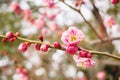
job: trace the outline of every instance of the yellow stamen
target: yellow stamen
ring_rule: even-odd
[[[71,41],[75,41],[76,40],[76,36],[72,35],[74,36],[71,36]]]

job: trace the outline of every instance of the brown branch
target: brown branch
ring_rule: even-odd
[[[84,49],[85,48],[79,48],[79,50],[83,49],[91,53],[95,55],[102,55],[116,59],[120,60],[120,56],[118,56],[105,52],[93,51]],[[18,40],[32,43],[45,44],[44,42],[34,40],[26,39],[21,37],[17,37]],[[55,49],[64,50],[65,52],[65,47],[58,48],[54,48],[54,46],[50,44],[49,43],[50,47],[51,48]],[[0,37],[5,38],[7,36],[1,35],[0,36]]]
[[[95,18],[97,22],[100,26],[100,29],[101,33],[102,33],[106,36],[104,37],[108,37],[108,34],[107,34],[105,26],[104,26],[102,18],[97,7],[95,6],[94,1],[95,0],[91,0],[91,3],[93,7],[92,13],[93,13]]]
[[[63,3],[75,11],[79,13],[85,22],[94,32],[101,41],[102,41],[102,39],[95,29],[94,28],[85,18],[81,12],[81,11],[75,8],[74,8],[66,3],[67,2],[62,1]]]
[[[103,40],[102,41],[98,40],[95,40],[89,43],[94,44],[103,43],[116,40],[120,40],[120,37],[115,37],[113,38],[103,38]]]

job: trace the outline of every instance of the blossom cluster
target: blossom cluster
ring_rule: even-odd
[[[77,66],[84,68],[88,68],[93,66],[95,63],[95,62],[91,60],[92,54],[88,52],[85,50],[80,50],[79,52],[78,48],[79,50],[78,44],[82,41],[85,36],[83,32],[76,27],[74,26],[70,27],[69,28],[67,31],[63,32],[61,39],[64,43],[65,45],[66,43],[66,52],[74,56],[73,57],[73,58],[77,64]],[[77,53],[78,51],[78,55],[74,55]]]
[[[16,74],[13,75],[13,80],[29,80],[27,72],[27,70],[23,68],[16,68]]]
[[[51,33],[53,31],[59,35],[61,35],[62,28],[61,30],[58,25],[55,21],[54,21],[56,17],[60,12],[60,10],[55,4],[53,1],[54,0],[43,0],[43,4],[45,4],[42,6],[46,6],[45,9],[48,9],[48,10],[45,11],[39,14],[39,16],[37,17],[34,16],[31,9],[30,8],[24,9],[23,10],[17,2],[12,2],[10,5],[10,7],[13,13],[14,11],[17,15],[22,17],[23,19],[31,24],[31,26],[35,26],[36,28],[40,29],[42,34],[49,34],[49,33],[51,29]],[[53,13],[51,13],[49,13],[49,11],[50,9],[50,12],[51,12],[53,8],[54,9],[55,7],[56,9],[57,10]],[[46,21],[48,21],[49,19],[49,23],[46,23]],[[48,28],[45,27],[46,25],[47,27]]]
[[[9,39],[10,42],[14,42],[16,39],[20,34],[21,33],[17,32],[15,34],[12,32],[7,32],[5,36],[6,37],[2,39],[2,42],[7,42]]]

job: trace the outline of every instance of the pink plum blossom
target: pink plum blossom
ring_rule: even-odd
[[[66,31],[62,33],[62,35],[61,39],[66,45],[77,44],[81,41],[82,41],[84,37],[84,33],[80,30],[77,28],[73,26],[72,27],[68,27],[70,28]]]
[[[53,0],[43,0],[43,1],[49,8],[54,7],[55,3],[54,4]]]
[[[58,7],[58,11],[56,13],[48,14],[47,13],[47,17],[51,20],[53,20],[57,17],[56,16],[61,12]]]
[[[102,72],[98,72],[96,76],[97,76],[98,80],[106,80],[106,72],[104,71],[100,71]]]
[[[82,58],[76,55],[74,55],[73,58],[76,63],[78,67],[84,68],[84,69],[92,67],[92,66],[96,63],[93,61],[89,58]]]
[[[25,9],[27,10],[23,10],[24,15],[23,16],[24,19],[27,20],[29,19],[32,13],[30,9]]]
[[[55,23],[55,22],[51,22],[49,23],[49,27],[52,31],[56,31],[58,28],[58,24]]]
[[[34,25],[38,27],[40,29],[44,27],[45,23],[46,23],[44,19],[39,18],[35,20]]]
[[[50,35],[50,30],[46,28],[42,28],[41,30],[41,34],[44,35]]]
[[[111,3],[114,4],[118,4],[119,2],[119,0],[111,0]]]
[[[21,9],[19,5],[17,4],[19,3],[14,2],[13,1],[10,5],[11,10],[14,11],[15,11],[16,14],[19,15],[21,14]]]
[[[115,20],[111,17],[107,19],[104,21],[105,28],[106,27],[111,27],[116,24]]]

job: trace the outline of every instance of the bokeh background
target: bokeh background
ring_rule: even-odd
[[[62,2],[58,0],[54,0],[55,4],[58,7],[50,8],[43,5],[47,4],[42,0],[0,0],[0,34],[4,34],[9,31],[16,32],[20,32],[22,37],[34,40],[38,40],[37,35],[42,34],[44,38],[44,41],[52,44],[56,41],[59,41],[62,45],[61,38],[61,33],[66,30],[67,30],[69,26],[75,26],[82,30],[85,34],[86,35],[84,41],[81,42],[79,46],[83,47],[90,50],[94,50],[106,52],[120,56],[120,40],[116,40],[101,42],[100,41],[92,29],[86,23],[81,15],[67,6]],[[64,51],[53,49],[49,49],[49,51],[45,53],[44,53],[40,51],[36,51],[34,47],[36,45],[34,44],[33,43],[25,53],[21,53],[18,49],[19,44],[23,42],[18,40],[12,43],[10,42],[5,43],[1,42],[0,43],[0,80],[119,80],[120,74],[120,61],[101,55],[94,55],[92,59],[96,62],[95,66],[89,69],[84,70],[76,66],[76,65],[71,55],[69,55]],[[120,38],[120,3],[113,5],[110,0],[84,0],[84,4],[80,5],[80,10],[83,15],[85,18],[94,28],[97,31],[101,38],[105,38],[109,36],[111,38],[116,37]],[[21,15],[17,14],[13,11],[12,10],[10,4],[13,2],[19,3],[18,4],[22,10],[31,10],[31,14],[30,17],[35,20],[36,20],[44,14],[45,15],[43,18],[45,22],[45,25],[41,28],[37,25],[35,25],[30,21],[26,19],[23,17],[24,13],[20,14]],[[21,79],[17,77],[21,76],[17,74],[16,71],[17,68],[21,68],[27,70],[27,73],[28,79]],[[81,0],[65,0],[66,3],[76,8],[77,9],[79,9],[79,6],[76,7],[75,4],[77,2],[81,3]],[[105,21],[107,21],[111,19],[111,18],[116,22],[110,26],[111,22],[105,23]],[[57,14],[54,18],[50,16]],[[97,79],[100,77],[106,78],[104,79]],[[0,40],[2,39],[1,37]]]

